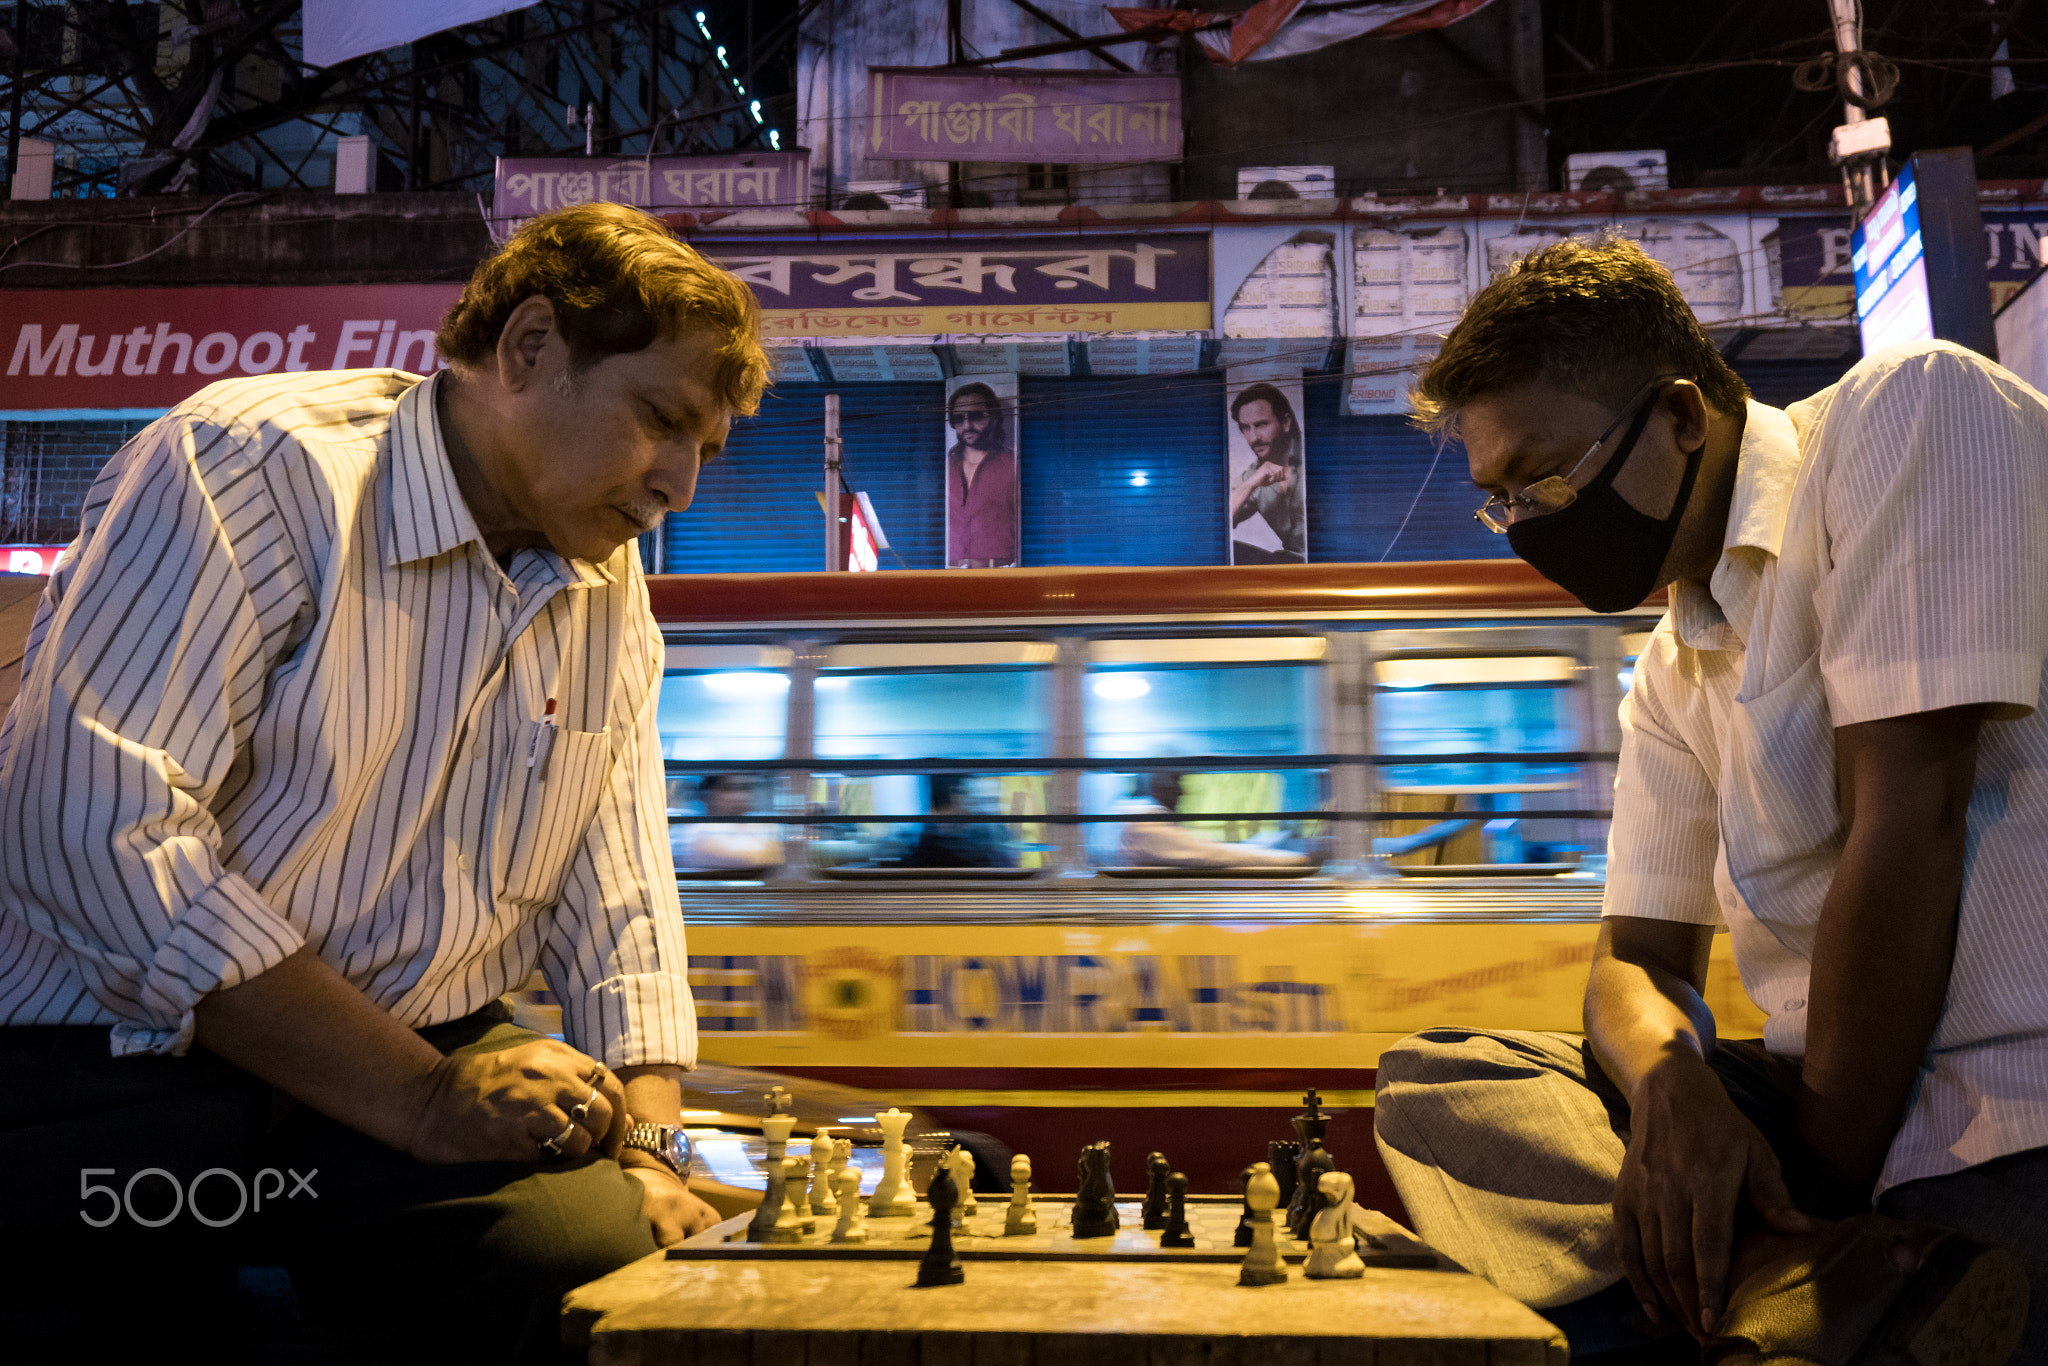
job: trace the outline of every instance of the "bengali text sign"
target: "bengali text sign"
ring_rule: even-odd
[[[875,158],[1046,163],[1173,161],[1182,156],[1182,112],[1178,77],[1113,73],[1050,72],[1004,73],[870,67],[869,154]]]

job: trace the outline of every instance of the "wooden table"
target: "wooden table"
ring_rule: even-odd
[[[574,1291],[564,1300],[564,1341],[586,1347],[592,1366],[1031,1366],[1564,1366],[1569,1353],[1557,1328],[1477,1278],[1458,1270],[1369,1267],[1361,1280],[1307,1281],[1297,1264],[1281,1286],[1240,1287],[1230,1262],[965,1259],[965,1285],[914,1289],[915,1259],[874,1256],[839,1258],[806,1248],[800,1256],[647,1257]]]

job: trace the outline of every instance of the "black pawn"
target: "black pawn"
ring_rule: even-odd
[[[1238,1247],[1249,1247],[1253,1241],[1253,1214],[1248,1197],[1248,1184],[1253,1174],[1253,1169],[1248,1167],[1240,1173],[1240,1191],[1243,1202],[1241,1217],[1235,1232],[1234,1245]]]
[[[964,1270],[954,1247],[951,1213],[960,1199],[957,1185],[950,1171],[943,1164],[928,1184],[926,1199],[933,1213],[931,1242],[920,1262],[915,1285],[920,1288],[964,1283]]]
[[[1147,1230],[1164,1229],[1167,1225],[1168,1181],[1171,1168],[1167,1160],[1161,1153],[1153,1152],[1147,1157],[1148,1189],[1142,1205],[1142,1227]]]
[[[1186,1195],[1188,1180],[1184,1173],[1172,1172],[1168,1180],[1170,1192],[1169,1208],[1160,1242],[1160,1247],[1189,1248],[1196,1244],[1189,1227],[1186,1214]]]
[[[1284,1212],[1291,1208],[1296,1186],[1299,1165],[1304,1149],[1302,1143],[1286,1140],[1268,1141],[1268,1161],[1273,1175],[1280,1188],[1276,1210]],[[1276,1222],[1282,1217],[1276,1213]]]

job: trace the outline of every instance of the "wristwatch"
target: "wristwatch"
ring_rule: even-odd
[[[682,1126],[637,1122],[628,1129],[622,1146],[649,1152],[678,1176],[687,1179],[690,1173],[693,1146]]]

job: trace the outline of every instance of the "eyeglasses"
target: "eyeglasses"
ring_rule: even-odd
[[[983,411],[975,412],[958,412],[948,414],[946,420],[949,425],[957,427],[976,421],[986,422],[992,419],[994,415]]]
[[[1475,519],[1495,534],[1505,534],[1514,522],[1524,517],[1541,517],[1561,511],[1576,501],[1578,491],[1570,480],[1634,413],[1638,405],[1667,383],[1682,377],[1666,375],[1651,380],[1625,403],[1607,428],[1564,475],[1551,475],[1530,485],[1519,494],[1511,497],[1493,496],[1475,512]]]

